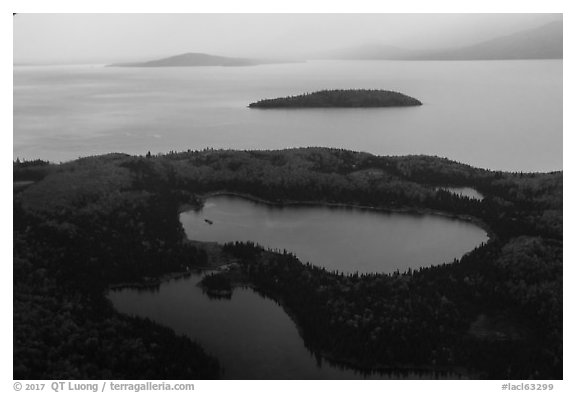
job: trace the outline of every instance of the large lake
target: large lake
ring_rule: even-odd
[[[317,207],[274,207],[233,197],[221,196],[209,198],[201,211],[183,213],[180,218],[190,239],[211,241],[254,240],[268,246],[286,248],[302,258],[315,264],[342,271],[365,271],[387,272],[451,261],[488,238],[483,230],[470,223],[440,216],[387,213],[356,209]],[[247,288],[235,289],[231,300],[209,299],[197,285],[201,278],[201,274],[193,274],[188,278],[164,282],[155,290],[122,289],[108,294],[116,309],[125,313],[149,318],[190,337],[219,360],[224,369],[224,379],[294,379],[415,378],[460,378],[457,374],[412,371],[390,372],[365,376],[357,372],[332,365],[306,348],[295,324],[279,305]]]
[[[303,261],[324,267],[330,271],[336,270],[347,273],[362,273],[377,272],[390,273],[453,261],[488,239],[486,231],[469,222],[437,215],[378,212],[360,209],[301,206],[289,206],[281,207],[259,203],[240,198],[227,196],[218,196],[206,199],[203,209],[181,213],[180,219],[188,237],[194,240],[224,243],[235,241],[253,241],[269,248],[291,251]]]
[[[112,68],[99,65],[85,66],[14,67],[14,158],[40,158],[63,162],[81,156],[117,151],[139,154],[206,148],[265,149],[308,146],[323,146],[345,148],[383,155],[432,154],[487,168],[520,171],[562,170],[562,60],[536,60],[531,61],[412,61],[310,61],[305,63],[266,65],[250,67]],[[403,108],[276,110],[256,110],[245,107],[251,102],[261,99],[332,88],[376,88],[396,90],[420,99],[425,104],[421,107]]]

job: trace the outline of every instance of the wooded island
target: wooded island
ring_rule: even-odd
[[[260,108],[264,109],[273,108],[357,108],[390,107],[419,106],[423,104],[417,99],[398,92],[383,90],[353,89],[347,90],[325,90],[293,96],[270,99],[264,99],[249,105],[250,108]]]

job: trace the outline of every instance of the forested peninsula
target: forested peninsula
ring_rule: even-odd
[[[443,158],[424,156],[384,157],[338,149],[306,148],[274,151],[201,150],[142,157],[117,154],[89,157],[58,165],[37,161],[14,162],[14,219],[14,379],[212,379],[221,376],[218,360],[208,356],[198,344],[150,321],[118,314],[105,296],[111,285],[123,283],[150,283],[167,274],[222,262],[233,262],[233,269],[218,273],[207,282],[226,296],[232,295],[237,282],[247,283],[256,291],[278,301],[293,318],[308,349],[325,360],[369,373],[393,369],[430,369],[457,370],[471,378],[522,379],[562,379],[562,173],[512,173],[479,169]],[[300,262],[289,250],[279,253],[248,242],[208,246],[187,240],[178,216],[183,206],[201,208],[202,196],[217,192],[241,193],[274,203],[302,202],[340,204],[388,209],[423,210],[473,218],[490,229],[491,239],[457,260],[438,266],[388,274],[342,274]],[[445,186],[470,186],[486,196],[482,201],[436,189]]]
[[[398,92],[383,90],[355,89],[347,90],[325,90],[294,96],[270,99],[265,99],[249,104],[250,108],[270,109],[271,108],[356,108],[389,107],[420,106],[423,103],[416,99]]]

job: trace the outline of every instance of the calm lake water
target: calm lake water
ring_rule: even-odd
[[[356,379],[367,378],[390,379],[457,379],[463,377],[457,374],[413,371],[393,372],[366,376],[353,370],[335,366],[320,358],[313,355],[305,346],[295,324],[279,305],[269,298],[263,298],[251,289],[241,288],[235,290],[230,300],[209,299],[197,285],[201,278],[199,274],[191,277],[162,283],[158,290],[148,290],[126,289],[109,292],[108,297],[118,311],[132,315],[149,318],[173,329],[176,333],[186,335],[198,343],[210,354],[218,359],[224,370],[223,378],[230,379]]]
[[[305,260],[328,268],[344,271],[363,271],[390,272],[396,269],[402,270],[453,260],[488,238],[483,230],[467,222],[431,215],[390,214],[364,210],[320,207],[274,207],[233,197],[220,196],[208,199],[202,211],[182,213],[180,218],[190,239],[211,241],[252,240],[271,247],[286,248]],[[295,324],[279,305],[247,288],[235,289],[231,300],[208,298],[197,285],[202,276],[194,273],[191,277],[162,283],[157,290],[124,289],[107,294],[119,312],[150,318],[188,336],[199,343],[207,352],[219,359],[225,371],[224,377],[231,379],[353,379],[367,377],[355,371],[335,366],[312,354],[305,346]],[[372,375],[368,378],[416,379],[461,378],[456,374],[440,374],[432,372],[405,371]],[[213,224],[206,223],[204,219],[212,220]]]
[[[477,166],[500,170],[545,171],[562,169],[562,60],[535,60],[531,61],[455,61],[451,62],[357,61],[313,61],[297,64],[282,64],[247,67],[117,68],[98,66],[78,66],[14,67],[14,158],[41,158],[56,161],[70,160],[82,156],[117,151],[140,154],[204,148],[267,149],[308,146],[323,146],[345,148],[383,155],[428,154],[443,156]],[[261,99],[335,88],[379,88],[399,91],[422,100],[424,106],[407,108],[266,110],[247,109],[249,103]]]
[[[203,209],[199,211],[189,211],[181,214],[180,219],[189,239],[203,241],[213,241],[221,243],[236,241],[254,241],[266,247],[291,251],[303,261],[338,271],[349,273],[383,272],[389,273],[449,262],[460,257],[488,238],[484,230],[469,222],[436,215],[376,212],[368,210],[339,208],[293,206],[281,207],[258,203],[235,197],[220,196],[207,199]],[[206,218],[214,224],[206,223]]]

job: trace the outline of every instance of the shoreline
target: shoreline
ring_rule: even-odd
[[[478,218],[473,216],[446,212],[432,209],[424,208],[406,207],[400,208],[382,207],[345,203],[314,201],[303,201],[281,200],[276,202],[257,197],[250,194],[220,190],[197,195],[203,206],[196,207],[186,204],[180,206],[179,210],[179,214],[193,210],[197,211],[202,209],[205,202],[209,197],[230,196],[245,199],[253,202],[276,207],[297,206],[306,207],[320,207],[350,209],[355,209],[367,211],[387,213],[401,213],[423,215],[429,214],[437,216],[465,221],[476,225],[485,231],[488,237],[489,242],[495,240],[497,237],[494,231],[485,222]],[[187,206],[191,207],[189,210]]]
[[[341,367],[352,371],[361,375],[366,379],[371,376],[381,376],[416,372],[414,373],[452,374],[459,376],[455,379],[471,379],[470,373],[461,367],[457,367],[441,366],[437,367],[432,365],[424,366],[396,365],[395,366],[377,365],[374,367],[370,367],[359,362],[352,360],[342,359],[327,351],[323,351],[313,350],[306,347],[309,353],[314,356],[320,356],[323,362],[327,363],[333,367]],[[108,291],[119,291],[127,289],[148,290],[153,290],[163,283],[189,277],[196,271],[199,273],[206,271],[214,271],[218,274],[225,274],[228,273],[221,268],[230,264],[228,263],[217,266],[208,266],[198,267],[185,272],[177,272],[164,274],[156,279],[149,283],[123,283],[113,284],[108,287]],[[257,286],[246,279],[233,280],[230,296],[238,289],[250,289],[259,295],[269,299],[276,303],[294,324],[300,338],[304,341],[303,331],[299,323],[296,313],[287,306],[281,296],[263,291]],[[202,284],[201,278],[196,285],[203,290],[205,296],[210,296],[209,290]],[[195,340],[194,336],[189,339]]]
[[[163,283],[190,277],[192,274],[212,271],[221,272],[224,267],[233,264],[233,261],[223,261],[221,263],[196,266],[191,267],[189,270],[164,273],[156,277],[145,277],[140,281],[132,281],[109,284],[106,289],[109,291],[117,291],[125,289],[140,289],[145,290],[158,288]],[[220,247],[223,246],[215,242],[202,242],[186,238],[183,242],[199,245],[200,247],[215,246]]]
[[[323,362],[327,363],[333,367],[342,367],[353,371],[364,376],[393,374],[394,373],[403,374],[401,373],[420,372],[446,374],[455,374],[461,379],[468,379],[472,378],[472,374],[467,370],[460,366],[441,366],[425,365],[421,366],[401,365],[385,365],[379,364],[373,367],[366,365],[359,361],[343,359],[328,351],[310,349],[306,344],[305,346],[309,353],[314,356],[320,356]],[[250,281],[243,274],[231,281],[231,289],[229,293],[231,297],[236,289],[244,289],[248,288],[263,297],[271,300],[276,303],[294,324],[300,338],[304,342],[304,332],[297,316],[297,313],[287,306],[282,296],[275,293],[265,291]],[[209,292],[200,279],[197,285],[208,293]],[[220,274],[227,275],[229,272],[218,269],[214,269]]]
[[[201,204],[200,206],[185,203],[178,206],[178,214],[193,210],[197,211],[202,209],[205,202],[209,197],[226,196],[231,196],[270,206],[280,207],[284,206],[321,207],[362,210],[375,212],[416,214],[421,215],[428,214],[470,222],[485,230],[490,242],[496,238],[492,230],[481,220],[473,216],[453,214],[437,210],[422,208],[387,208],[353,204],[313,201],[293,201],[289,200],[271,201],[248,194],[221,190],[200,194],[196,194]],[[384,375],[388,373],[401,373],[420,372],[439,374],[457,375],[459,379],[467,379],[475,377],[468,370],[458,367],[426,365],[422,366],[398,365],[394,366],[378,364],[373,367],[369,367],[360,361],[340,358],[334,354],[327,351],[307,349],[311,354],[320,356],[322,360],[333,366],[348,368],[362,375]],[[213,271],[217,274],[228,274],[223,268],[234,262],[229,260],[220,260],[220,264],[210,264],[203,266],[196,266],[187,271],[167,273],[155,278],[149,277],[145,278],[144,282],[128,282],[109,285],[107,291],[117,291],[127,289],[152,290],[159,287],[163,283],[176,279],[187,278],[196,272],[200,274],[207,271]],[[280,295],[266,292],[245,278],[233,280],[230,295],[231,297],[237,288],[248,288],[257,293],[274,301],[293,322],[301,339],[304,340],[304,334],[296,312],[290,309]],[[202,247],[210,252],[211,248],[215,247],[221,250],[222,244],[215,242],[206,242],[190,239],[186,236],[184,241]],[[207,289],[200,280],[197,285],[206,291],[205,295],[209,296]],[[274,252],[265,248],[264,252]]]

